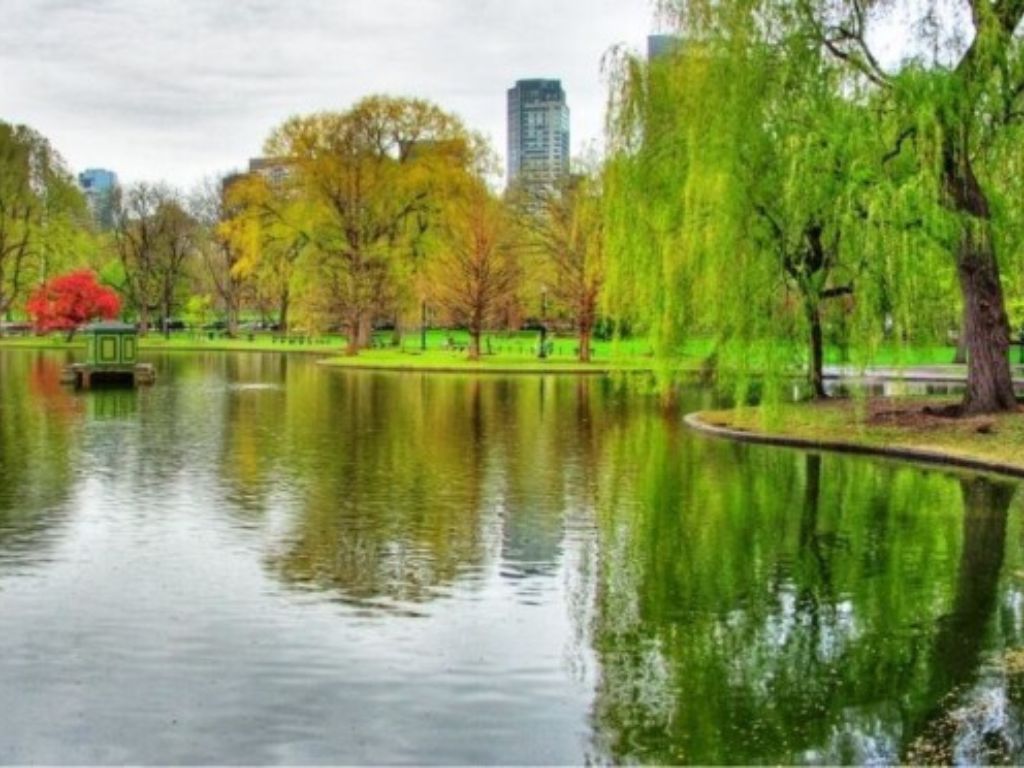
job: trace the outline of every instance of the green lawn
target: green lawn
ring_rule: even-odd
[[[395,347],[390,333],[380,332],[375,335],[375,348],[361,351],[356,357],[343,356],[345,341],[341,336],[304,337],[296,335],[283,339],[267,333],[245,334],[235,339],[207,333],[175,332],[168,338],[152,333],[140,339],[140,351],[261,351],[306,353],[332,357],[329,364],[341,367],[354,367],[427,370],[431,369],[458,370],[571,372],[650,369],[653,359],[649,345],[643,340],[595,341],[593,345],[593,363],[581,364],[576,359],[578,348],[576,339],[557,336],[550,337],[550,351],[547,360],[537,359],[538,334],[529,332],[487,334],[482,342],[483,359],[475,364],[467,360],[465,351],[469,338],[465,331],[430,331],[427,335],[426,351],[422,351],[420,334],[406,334]],[[11,337],[0,339],[0,346],[37,349],[79,349],[85,346],[84,337],[78,336],[69,344],[62,335]],[[697,366],[703,348],[697,343],[689,356]]]
[[[1000,463],[1024,471],[1024,412],[958,419],[926,414],[923,409],[927,406],[937,407],[955,402],[949,398],[909,397],[905,398],[878,398],[866,401],[846,399],[704,412],[698,415],[704,423],[761,435],[783,436],[816,442],[840,442],[869,448],[925,450],[962,458]]]
[[[169,339],[153,332],[140,341],[140,350],[195,351],[263,351],[308,353],[331,357],[329,364],[334,366],[424,370],[433,369],[516,371],[648,370],[655,366],[651,345],[643,338],[622,340],[618,342],[595,340],[593,344],[593,360],[589,365],[576,362],[577,341],[572,337],[550,336],[551,353],[546,361],[537,360],[538,332],[486,333],[482,344],[483,358],[476,364],[464,358],[469,335],[464,331],[433,330],[428,332],[425,353],[421,348],[420,333],[406,333],[397,346],[392,346],[392,333],[379,331],[375,336],[376,348],[362,351],[356,358],[343,357],[344,338],[337,335],[309,337],[295,335],[283,340],[268,333],[244,334],[235,339],[208,332],[174,332]],[[912,346],[889,344],[877,349],[872,365],[899,367],[926,365],[947,365],[952,362],[954,350],[951,346],[933,345]],[[59,335],[0,338],[0,346],[48,349],[84,348],[84,339],[79,335],[69,346]],[[696,339],[687,343],[673,367],[682,370],[695,370],[714,348],[709,340]],[[841,364],[845,358],[838,348],[829,348],[826,356],[829,364]]]

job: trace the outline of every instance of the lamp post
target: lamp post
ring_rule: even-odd
[[[542,285],[541,294],[541,308],[540,331],[540,345],[538,355],[539,359],[547,359],[546,338],[547,334],[546,319],[547,291],[547,287]]]

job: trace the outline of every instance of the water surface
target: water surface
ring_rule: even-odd
[[[269,354],[155,355],[160,381],[154,389],[74,393],[59,386],[60,354],[0,350],[0,761],[59,763],[476,763],[1020,761],[1024,694],[1024,574],[1020,495],[1014,482],[877,460],[732,444],[692,434],[648,397],[602,379],[402,375],[321,370],[308,359]],[[685,393],[688,408],[709,404],[711,395],[696,389]]]

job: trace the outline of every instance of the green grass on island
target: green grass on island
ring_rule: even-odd
[[[169,338],[153,331],[140,339],[140,351],[206,352],[221,351],[277,352],[314,354],[324,358],[323,363],[331,367],[421,371],[476,371],[498,373],[564,372],[569,373],[636,372],[653,370],[657,365],[650,344],[645,338],[630,338],[617,341],[596,339],[592,344],[592,362],[580,363],[577,358],[578,343],[575,338],[560,335],[549,337],[550,353],[546,359],[538,358],[539,333],[532,331],[487,333],[483,336],[481,360],[470,362],[466,353],[469,337],[465,330],[428,330],[425,351],[419,332],[408,332],[395,344],[391,332],[376,332],[373,347],[353,356],[344,355],[345,339],[339,335],[309,335],[298,333],[281,336],[266,332],[242,333],[234,339],[220,332],[194,331],[173,332]],[[886,344],[879,347],[871,359],[871,365],[898,368],[917,366],[949,366],[953,362],[954,348],[947,345]],[[78,334],[69,344],[63,334],[0,337],[0,347],[36,349],[85,349],[85,338]],[[687,342],[668,368],[683,372],[700,370],[715,346],[709,339],[694,339]],[[856,367],[838,346],[826,349],[826,364]],[[794,375],[803,375],[800,366],[795,364]]]
[[[549,336],[548,355],[543,359],[538,358],[539,338],[537,332],[494,333],[485,335],[481,343],[482,355],[479,361],[469,361],[466,351],[470,336],[464,331],[431,330],[427,334],[425,351],[419,332],[405,334],[396,344],[390,331],[374,334],[373,346],[354,356],[345,355],[345,338],[339,335],[309,336],[300,333],[281,336],[268,333],[241,334],[235,338],[209,332],[176,332],[167,337],[153,332],[140,338],[140,351],[197,352],[231,351],[300,353],[313,354],[325,358],[324,364],[335,367],[386,370],[448,371],[478,371],[500,373],[599,373],[611,371],[645,371],[653,368],[654,360],[649,344],[645,339],[595,340],[592,344],[592,362],[578,362],[578,341],[572,337]],[[16,336],[0,338],[0,346],[29,349],[85,349],[85,336],[77,335],[70,343],[62,333],[45,336]],[[697,341],[688,345],[678,366],[697,369],[711,347],[706,343]]]
[[[962,459],[981,461],[1004,465],[1024,472],[1024,419],[1019,412],[963,418],[951,418],[924,410],[941,411],[943,406],[955,403],[958,399],[947,397],[890,397],[865,399],[844,399],[702,412],[698,416],[703,423],[759,435],[793,438],[818,443],[840,443],[881,450],[901,449],[932,452]]]

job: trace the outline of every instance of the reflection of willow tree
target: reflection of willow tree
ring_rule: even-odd
[[[16,553],[39,545],[46,540],[54,522],[54,516],[67,498],[73,481],[73,466],[75,454],[75,426],[82,414],[82,402],[60,386],[60,361],[51,356],[26,352],[0,353],[0,503],[0,559],[6,557],[9,550]]]
[[[956,486],[948,477],[861,460],[809,458],[790,452],[682,439],[675,426],[638,421],[615,439],[600,517],[602,560],[595,639],[602,670],[594,716],[606,750],[616,762],[859,762],[873,757],[894,760],[913,725],[926,721],[940,698],[977,663],[985,622],[992,609],[999,566],[983,559],[1003,543],[998,520],[1010,497],[968,483],[964,497],[970,522],[961,530]],[[994,524],[984,534],[975,527],[981,508]]]

